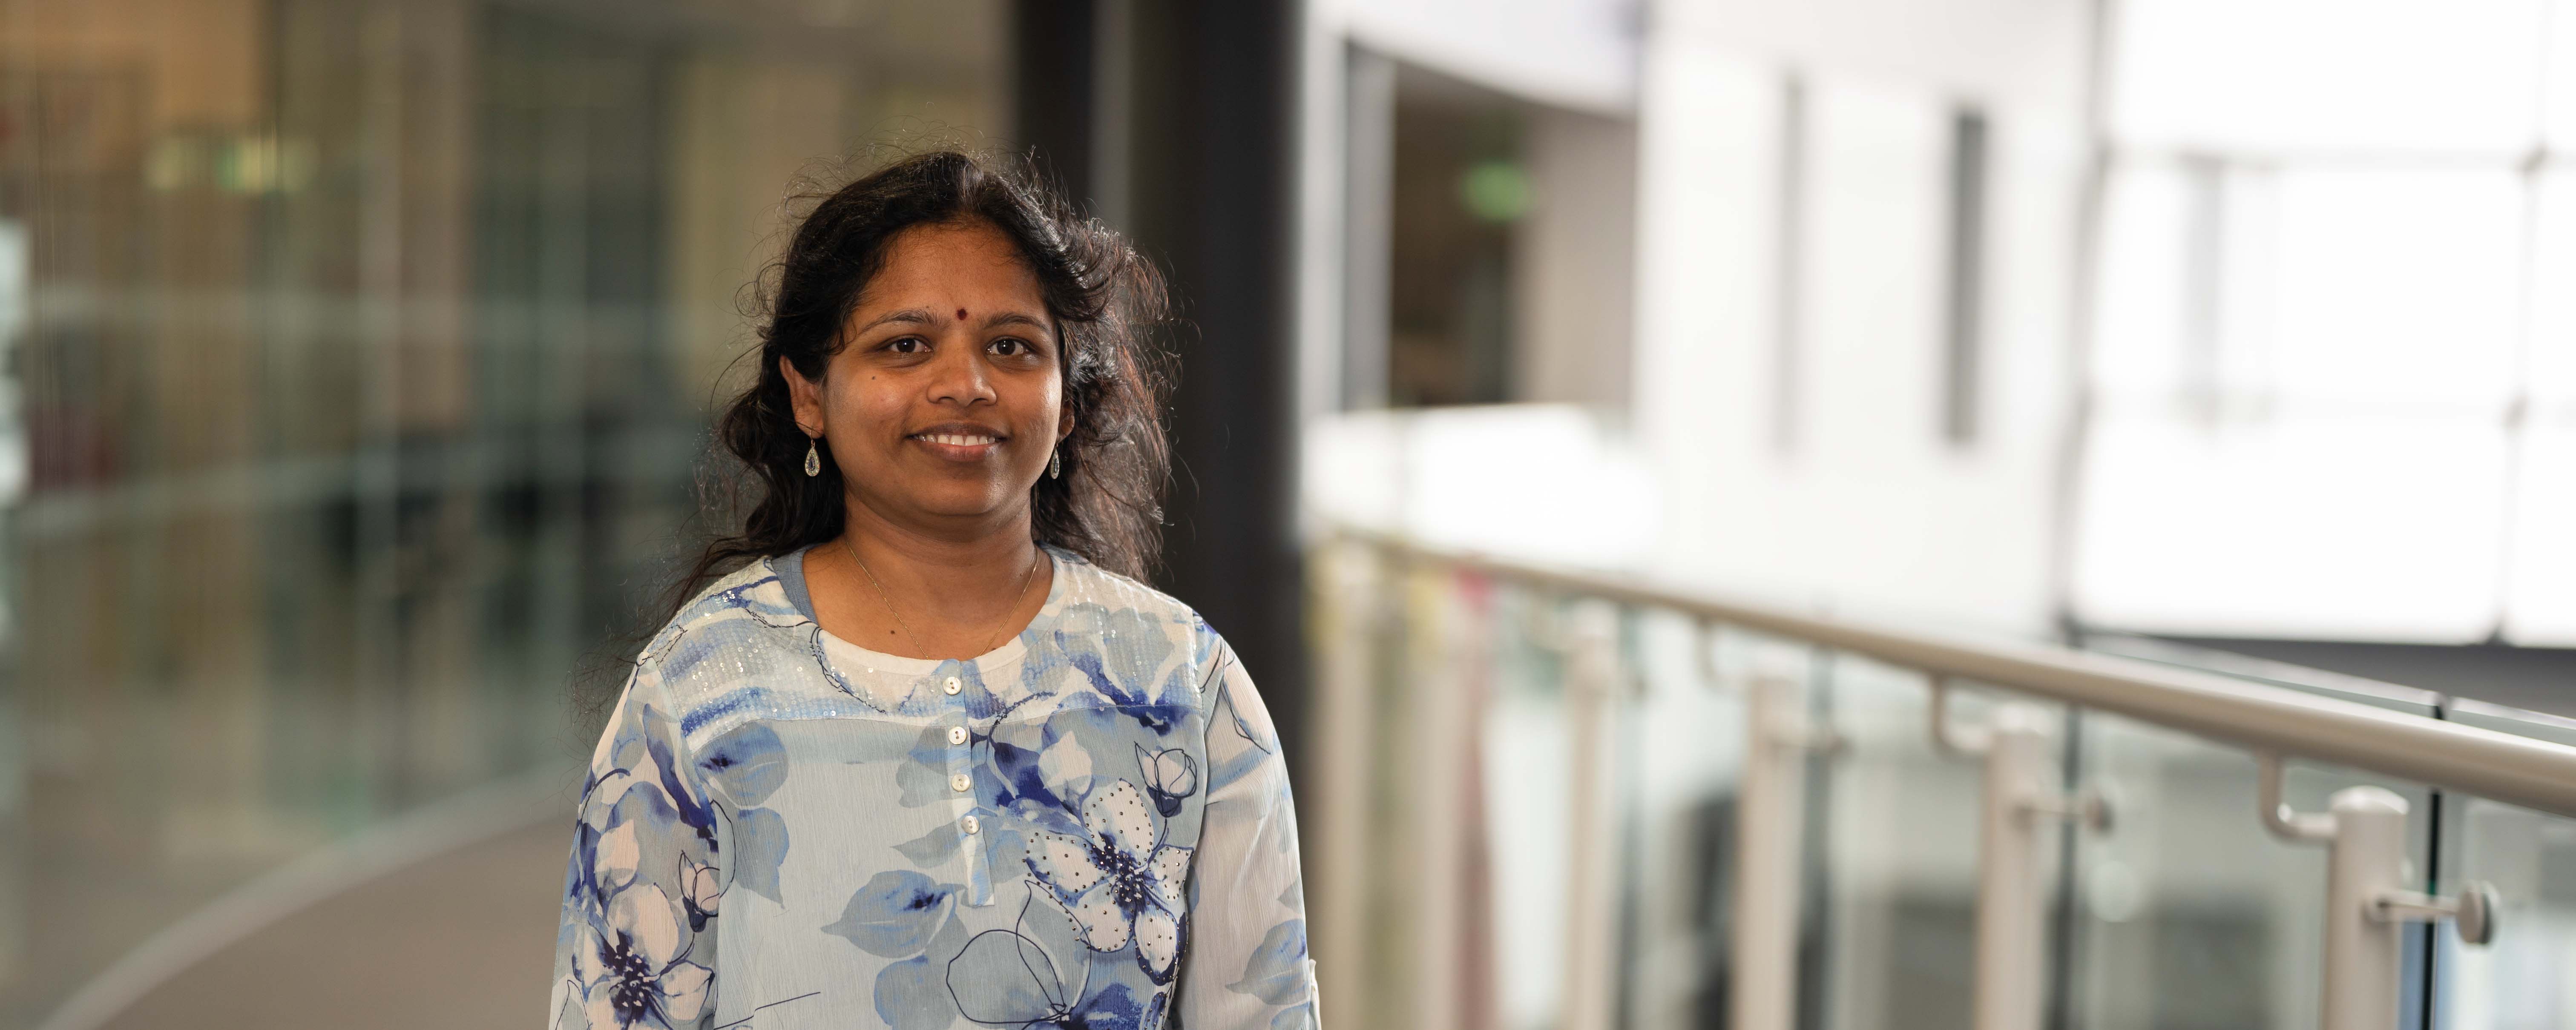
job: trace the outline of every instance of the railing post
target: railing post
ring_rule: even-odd
[[[2028,704],[2011,703],[1997,709],[1988,724],[1970,733],[1952,725],[1949,715],[1950,682],[1939,675],[1930,679],[1929,726],[1936,750],[1957,757],[1982,759],[1983,767],[1972,1026],[1979,1030],[2038,1030],[2044,1002],[2047,872],[2046,829],[2065,818],[2100,830],[2109,827],[2109,807],[2098,794],[2068,795],[2063,789],[2045,715]]]
[[[1469,793],[1484,786],[1468,779],[1471,737],[1483,724],[1482,699],[1471,678],[1479,675],[1485,649],[1468,611],[1459,574],[1448,567],[1424,564],[1403,570],[1399,580],[1405,600],[1406,625],[1403,679],[1408,689],[1397,703],[1410,745],[1393,757],[1407,786],[1403,823],[1392,843],[1414,858],[1408,867],[1429,872],[1407,898],[1412,934],[1408,971],[1409,1017],[1396,1024],[1415,1030],[1459,1030],[1465,1020],[1460,986],[1468,958],[1466,908],[1471,898],[1451,873],[1467,869],[1472,834],[1484,829],[1465,818]]]
[[[1738,802],[1729,1030],[1790,1030],[1795,1015],[1797,934],[1800,906],[1804,803],[1807,757],[1802,746],[1806,721],[1801,690],[1794,678],[1775,670],[1758,671],[1747,685],[1745,721],[1747,736]]]
[[[2408,802],[2382,787],[2356,786],[2335,793],[2328,804],[2333,830],[2330,848],[2324,956],[2323,1027],[2328,1030],[2387,1030],[2397,1025],[2400,991],[2403,922],[2379,916],[2379,899],[2403,893]]]
[[[1375,966],[1367,932],[1372,862],[1368,805],[1376,747],[1348,743],[1314,764],[1313,877],[1309,880],[1314,954],[1320,980],[1343,987],[1323,992],[1324,1025],[1358,1026],[1364,1023],[1367,971]],[[1320,651],[1315,708],[1318,741],[1353,742],[1368,741],[1373,708],[1375,637],[1381,622],[1384,556],[1376,549],[1348,540],[1335,540],[1308,569],[1316,585],[1315,632]]]
[[[1569,1030],[1608,1030],[1614,1017],[1613,888],[1614,799],[1609,789],[1606,737],[1619,694],[1620,666],[1617,636],[1617,611],[1606,605],[1585,604],[1574,614],[1566,696],[1569,707],[1569,848],[1566,917],[1567,966],[1564,972],[1561,1026]]]
[[[2452,920],[2464,943],[2481,946],[2492,940],[2498,903],[2492,886],[2468,882],[2457,897],[2432,897],[2406,889],[2408,802],[2382,787],[2354,786],[2334,793],[2324,814],[2298,814],[2282,801],[2283,766],[2278,754],[2260,753],[2258,802],[2263,822],[2275,835],[2294,842],[2323,843],[2329,847],[2321,1016],[2322,1030],[2386,1030],[2397,1025],[2402,975],[2402,929],[2407,923]]]
[[[1984,744],[1972,1027],[1978,1030],[2037,1030],[2042,1012],[2046,915],[2043,841],[2033,808],[2041,801],[2060,797],[2057,766],[2041,716],[2026,705],[2006,704],[1994,713]]]

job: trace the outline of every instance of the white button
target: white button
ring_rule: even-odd
[[[950,695],[955,695],[960,693],[962,689],[962,680],[955,676],[945,678],[943,686],[946,693]]]
[[[964,745],[968,739],[968,730],[964,727],[958,726],[949,728],[948,739],[952,745]]]
[[[952,776],[950,783],[954,790],[960,792],[968,791],[971,787],[971,779],[963,773]]]
[[[980,832],[980,821],[972,814],[962,817],[961,828],[964,834],[971,836]]]

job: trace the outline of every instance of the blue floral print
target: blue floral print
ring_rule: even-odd
[[[1173,748],[1149,752],[1140,745],[1137,750],[1140,769],[1144,776],[1145,787],[1160,813],[1167,818],[1178,814],[1186,799],[1197,792],[1197,761],[1183,749]]]
[[[1274,1004],[1286,1005],[1294,1003],[1305,989],[1306,941],[1302,920],[1291,920],[1272,927],[1254,952],[1241,980],[1230,986],[1232,990],[1257,996]]]
[[[949,1030],[975,1028],[1293,1028],[1313,1025],[1314,979],[1307,959],[1292,802],[1266,709],[1232,652],[1186,606],[1051,548],[1055,567],[1045,607],[1021,635],[973,661],[922,661],[869,652],[823,632],[782,587],[775,561],[754,562],[697,597],[644,651],[596,751],[579,801],[566,879],[550,1027],[754,1030],[856,1026]]]
[[[1161,844],[1142,791],[1123,779],[1092,795],[1085,807],[1085,838],[1049,833],[1034,834],[1027,862],[1040,881],[1053,890],[1081,929],[1083,943],[1096,952],[1123,952],[1133,943],[1137,959],[1155,983],[1169,983],[1187,920],[1180,894],[1190,859],[1190,848]]]
[[[585,1008],[593,1027],[676,1026],[693,1023],[704,1009],[712,971],[689,960],[669,899],[659,887],[646,885],[620,889],[610,903],[606,923],[584,936],[575,962]]]
[[[892,870],[880,873],[850,899],[840,920],[823,928],[873,954],[889,957],[903,957],[922,953],[928,948],[933,934],[949,918],[956,888],[933,884],[929,878],[911,870]]]

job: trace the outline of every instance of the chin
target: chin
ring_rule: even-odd
[[[1024,495],[989,484],[943,484],[916,495],[919,508],[935,516],[967,518],[988,516],[1009,508]]]

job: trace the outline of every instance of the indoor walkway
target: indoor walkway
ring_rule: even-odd
[[[260,928],[149,990],[103,1026],[116,1030],[334,1028],[539,1027],[543,1019],[562,870],[570,840],[563,820],[545,818],[367,881]]]

